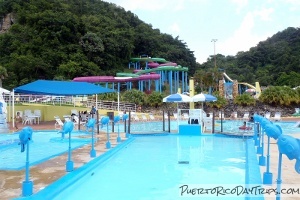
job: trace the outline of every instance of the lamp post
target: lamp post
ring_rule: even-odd
[[[216,51],[215,44],[217,41],[217,39],[213,39],[210,41],[214,43],[214,63],[213,78],[213,82],[215,81],[214,78],[215,80],[215,73],[217,73],[216,70],[217,72],[216,67]],[[212,88],[210,88],[210,95],[212,92]],[[217,86],[218,84],[218,80],[217,81]],[[216,78],[217,79],[219,78]]]
[[[212,39],[211,42],[214,42],[214,65],[216,68],[216,51],[215,44],[217,41],[217,39]]]

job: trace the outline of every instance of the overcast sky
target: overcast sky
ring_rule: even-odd
[[[214,55],[214,50],[218,53],[225,55],[235,55],[240,51],[246,51],[257,45],[259,41],[263,41],[280,31],[290,27],[300,27],[300,0],[146,0],[106,0],[122,7],[127,11],[129,10],[138,16],[144,22],[153,26],[153,28],[158,28],[163,33],[171,34],[174,37],[179,36],[179,39],[187,43],[190,50],[194,51],[197,62],[202,63],[206,61],[209,56]],[[215,46],[211,39],[217,39]]]

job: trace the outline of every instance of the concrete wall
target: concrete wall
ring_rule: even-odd
[[[91,111],[86,109],[89,109],[85,107],[83,108],[79,107],[67,106],[58,106],[34,104],[30,104],[28,105],[18,105],[14,107],[14,110],[15,116],[17,111],[23,111],[23,112],[28,109],[34,112],[34,110],[41,110],[41,121],[52,121],[54,120],[54,116],[58,116],[62,119],[64,115],[71,115],[71,110],[84,111],[90,112],[88,111]],[[7,106],[8,115],[7,116],[8,122],[11,122],[12,120],[12,108],[9,106]],[[106,115],[108,111],[109,112],[114,112],[115,115],[119,113],[117,111],[107,110],[98,110],[99,114],[102,115]]]

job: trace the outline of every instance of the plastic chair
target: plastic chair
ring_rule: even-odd
[[[64,124],[61,120],[60,117],[56,116],[54,116],[55,120],[56,121],[54,125],[55,125],[55,129],[57,130],[61,130]]]

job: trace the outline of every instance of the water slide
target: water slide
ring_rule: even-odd
[[[159,80],[160,78],[160,74],[155,73],[161,71],[183,71],[187,72],[188,68],[187,67],[183,67],[172,62],[169,62],[162,58],[150,58],[146,57],[148,58],[131,58],[131,61],[136,61],[134,62],[143,61],[150,62],[146,65],[151,69],[139,70],[134,70],[134,73],[118,73],[117,72],[116,77],[112,76],[96,76],[78,77],[74,78],[73,81],[84,82],[89,82],[93,83],[98,82],[103,82],[118,83],[145,80]],[[163,64],[160,64],[156,62],[163,62]]]
[[[259,83],[260,82],[255,82],[255,86],[252,85],[248,83],[244,82],[238,82],[238,84],[241,84],[253,89],[256,91],[256,96],[259,97],[261,93],[261,89]],[[224,77],[226,77],[229,81],[233,82],[233,81],[225,72],[223,73]]]

